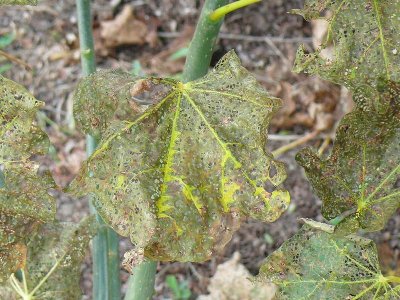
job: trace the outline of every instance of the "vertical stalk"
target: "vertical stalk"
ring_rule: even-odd
[[[186,82],[202,77],[207,73],[213,52],[214,45],[224,18],[217,21],[211,21],[210,14],[216,9],[227,4],[230,0],[206,0],[199,18],[193,38],[189,47],[189,53],[185,63],[183,75],[183,81]],[[157,262],[152,261],[148,261],[142,263],[133,270],[133,275],[130,276],[125,300],[151,300],[154,292],[154,285]]]
[[[91,208],[92,213],[96,214],[96,218],[100,224],[102,224],[98,234],[93,238],[92,245],[93,267],[93,299],[100,300],[114,300],[121,299],[120,289],[119,266],[119,242],[117,234],[105,224],[101,217],[96,212],[93,206]],[[87,76],[96,71],[95,61],[94,44],[93,40],[91,14],[90,9],[90,0],[76,0],[80,43],[82,70],[83,76]],[[94,151],[97,146],[97,141],[95,137],[87,135],[87,155],[90,156]]]
[[[134,274],[130,276],[128,283],[128,287],[126,296],[125,296],[124,300],[151,300],[153,295],[155,279],[155,275],[157,266],[157,263],[152,261],[148,261],[142,263],[134,269]]]
[[[210,15],[217,9],[227,4],[230,0],[206,0],[196,27],[194,35],[189,47],[188,55],[186,61],[182,77],[184,82],[192,81],[206,75],[211,61],[214,45],[219,33],[220,28],[223,22],[223,17],[215,21],[211,20]]]

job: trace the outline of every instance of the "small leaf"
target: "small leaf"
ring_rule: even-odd
[[[13,33],[9,33],[2,35],[0,35],[0,49],[4,48],[8,46],[14,41],[16,36],[14,32]]]
[[[279,100],[269,96],[249,73],[241,65],[236,55],[231,51],[221,60],[216,69],[203,78],[186,84],[172,79],[147,79],[144,85],[153,88],[148,92],[155,104],[141,114],[127,120],[110,122],[98,148],[85,164],[69,191],[81,194],[89,193],[98,212],[119,234],[130,237],[137,250],[129,259],[136,260],[144,255],[148,258],[158,260],[203,261],[224,247],[246,216],[269,222],[276,220],[288,206],[290,199],[288,192],[279,188],[286,176],[283,164],[274,160],[265,150],[267,128],[269,119],[279,106]],[[122,87],[115,82],[113,88],[106,82],[105,87],[112,96]],[[279,189],[271,192],[266,189],[266,184]],[[130,85],[124,81],[122,85]]]
[[[0,75],[11,69],[13,66],[14,65],[7,63],[9,64],[6,64],[0,65]]]
[[[174,299],[181,298],[181,292],[177,278],[173,275],[167,275],[166,280],[166,284],[172,292],[174,296]]]
[[[328,299],[332,300],[357,299],[369,300],[374,299],[399,299],[400,293],[389,283],[400,278],[384,277],[380,270],[376,246],[372,240],[354,236],[339,238],[332,234],[304,225],[299,232],[287,241],[267,258],[261,268],[257,280],[275,283],[280,289],[276,296],[277,300],[305,299],[310,300]]]
[[[76,300],[81,299],[80,280],[81,266],[91,238],[95,235],[97,228],[97,222],[95,222],[94,217],[88,217],[83,220],[77,225],[69,223],[50,223],[43,226],[40,231],[29,243],[27,264],[24,269],[24,278],[27,288],[26,293],[32,297],[28,299],[47,300],[53,299],[62,300]],[[18,299],[16,290],[12,290],[11,278],[8,284],[0,288],[0,297],[12,291],[16,299]],[[14,280],[14,285],[20,285],[22,291],[24,283]]]
[[[400,206],[400,189],[395,185],[400,177],[400,115],[398,110],[399,104],[388,101],[392,104],[380,106],[379,111],[368,107],[359,107],[349,114],[345,116],[338,127],[334,147],[330,156],[327,160],[321,160],[309,148],[300,152],[297,157],[298,162],[304,167],[308,178],[317,194],[323,202],[322,213],[328,220],[342,216],[342,220],[336,230],[351,233],[361,228],[367,231],[376,231],[382,229],[387,221]]]
[[[324,18],[329,22],[327,39],[315,53],[306,54],[304,46],[300,48],[297,54],[295,66],[295,71],[319,75],[323,78],[345,86],[352,90],[356,87],[362,86],[366,89],[377,86],[380,79],[400,81],[400,23],[399,19],[400,1],[384,0],[343,0],[339,1],[327,0],[306,0],[304,10],[297,10],[293,12],[303,16],[308,20]],[[333,45],[334,58],[330,59],[324,58],[320,51],[327,48]]]

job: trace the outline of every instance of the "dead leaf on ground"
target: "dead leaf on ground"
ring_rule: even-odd
[[[171,60],[170,56],[175,53],[179,50],[188,46],[193,35],[194,31],[194,26],[186,26],[178,37],[168,44],[167,48],[166,48],[154,56],[149,54],[144,56],[142,61],[143,61],[144,66],[148,69],[148,73],[153,74],[157,74],[160,76],[175,74],[182,71],[185,63],[185,58],[181,58],[176,60]]]
[[[56,149],[57,157],[56,161],[52,160],[50,164],[50,168],[53,175],[54,180],[59,186],[64,187],[72,181],[72,180],[78,173],[82,163],[86,158],[85,145],[85,141],[79,136],[68,136],[59,131],[53,130],[48,132],[50,140]]]
[[[114,48],[123,45],[141,45],[148,44],[152,47],[155,47],[158,41],[158,38],[155,26],[152,26],[151,22],[145,22],[136,18],[134,14],[133,9],[130,5],[125,5],[120,13],[113,20],[100,22],[100,35],[103,43],[106,48]]]
[[[247,269],[243,265],[239,263],[240,257],[239,253],[235,252],[232,258],[224,263],[219,265],[215,274],[211,279],[210,285],[208,287],[209,295],[201,295],[197,300],[272,300],[276,292],[276,287],[274,284],[270,284],[255,282],[254,283],[250,281],[251,275]]]
[[[329,130],[333,127],[335,120],[340,120],[341,116],[337,116],[336,109],[341,105],[338,105],[340,98],[340,89],[333,85],[316,78],[311,80],[307,80],[304,84],[293,85],[287,82],[281,81],[273,94],[282,99],[283,103],[282,109],[278,112],[277,117],[272,120],[272,124],[281,129],[291,129],[295,126],[298,125],[320,131]]]

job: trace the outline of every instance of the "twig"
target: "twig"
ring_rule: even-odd
[[[325,151],[329,145],[332,139],[330,136],[326,136],[328,137],[325,137],[323,144],[321,146],[318,151],[318,156],[322,156]]]
[[[272,152],[273,156],[276,158],[283,154],[284,153],[297,147],[313,139],[319,135],[320,131],[316,130],[312,132],[307,134],[300,138],[290,143],[279,148]]]
[[[312,43],[312,38],[306,37],[289,37],[267,36],[256,36],[246,35],[227,33],[220,33],[218,37],[222,39],[233,40],[238,40],[252,42],[265,42],[268,40],[275,43]],[[157,32],[158,36],[164,38],[177,38],[183,35],[179,32]]]
[[[265,38],[265,43],[266,43],[270,46],[277,56],[279,56],[285,64],[290,65],[291,65],[291,62],[285,57],[280,49],[276,46],[274,42],[267,38]]]
[[[0,56],[2,56],[11,61],[18,64],[23,66],[30,71],[32,70],[32,67],[28,64],[22,60],[2,50],[0,50]]]
[[[274,134],[269,134],[268,136],[268,140],[275,141],[290,141],[297,140],[304,137],[304,135],[292,135]]]
[[[198,272],[193,264],[189,262],[188,265],[189,268],[195,277],[199,280],[203,279],[204,277],[203,275]]]

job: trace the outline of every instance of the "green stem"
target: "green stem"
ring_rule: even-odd
[[[203,8],[192,40],[189,47],[189,51],[182,76],[184,82],[192,81],[207,74],[211,60],[216,39],[217,39],[219,31],[223,21],[223,17],[215,22],[210,19],[210,15],[217,9],[229,3],[229,0],[206,0]]]
[[[196,27],[195,33],[190,45],[189,50],[184,69],[183,76],[183,81],[186,82],[197,79],[205,75],[208,71],[215,43],[223,20],[215,21],[210,20],[210,15],[213,11],[222,6],[227,4],[229,0],[206,0]],[[144,300],[151,299],[154,292],[154,285],[157,262],[151,261],[141,263],[133,271],[133,275],[130,276],[125,300]]]
[[[157,263],[152,261],[142,262],[138,267],[136,267],[134,271],[134,275],[130,276],[128,283],[128,291],[124,299],[125,300],[148,300],[152,299],[152,296],[154,292],[155,272],[156,274]]]
[[[231,12],[235,11],[246,6],[250,5],[254,3],[260,2],[263,0],[238,0],[238,1],[231,3],[217,9],[210,14],[209,17],[211,21],[217,21],[221,20],[224,16]]]
[[[4,188],[5,184],[5,180],[3,172],[0,171],[0,188]]]
[[[76,0],[77,8],[78,24],[80,44],[81,58],[82,70],[83,76],[87,76],[96,71],[95,59],[94,52],[94,44],[92,30],[92,24],[90,6],[90,0]]]
[[[121,299],[119,271],[119,242],[117,234],[110,228],[106,226],[101,218],[92,206],[91,211],[96,214],[96,218],[100,224],[105,225],[100,228],[99,232],[93,239],[92,245],[93,267],[93,299],[100,300],[108,300]],[[82,72],[85,77],[96,71],[95,61],[94,48],[91,19],[90,4],[90,0],[76,0],[77,6],[78,22],[81,54]],[[91,136],[87,136],[87,155],[90,156],[94,151],[97,146],[97,140]]]
[[[400,277],[394,276],[386,276],[385,279],[389,282],[396,283],[400,283]]]

